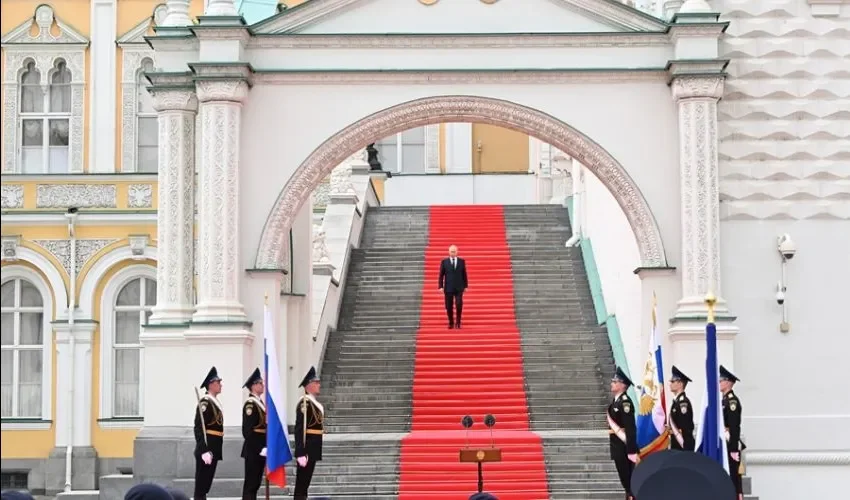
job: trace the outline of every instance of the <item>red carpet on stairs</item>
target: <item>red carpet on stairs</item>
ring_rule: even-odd
[[[421,324],[417,336],[412,398],[413,414],[410,434],[403,439],[401,448],[399,494],[401,500],[451,499],[464,500],[477,491],[477,465],[459,462],[459,450],[468,444],[472,447],[489,447],[492,435],[482,422],[487,413],[496,417],[493,435],[495,446],[502,449],[502,463],[484,463],[485,490],[501,499],[536,500],[549,498],[542,442],[530,429],[523,374],[521,341],[515,318],[511,259],[506,237],[503,208],[499,206],[476,205],[472,206],[433,206],[430,210],[429,242],[425,255],[425,282],[422,298]],[[448,329],[443,294],[438,288],[439,265],[451,244],[459,246],[458,256],[466,260],[469,287],[464,295],[462,330]],[[460,425],[463,415],[471,415],[476,423],[468,434]]]

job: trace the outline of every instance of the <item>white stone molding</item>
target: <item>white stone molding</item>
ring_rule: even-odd
[[[97,324],[93,322],[76,322],[73,326],[66,321],[54,325],[56,358],[56,384],[55,441],[56,447],[63,447],[72,444],[76,446],[91,446],[92,388],[91,380],[92,370],[92,342]],[[73,413],[73,430],[68,424],[69,415]],[[70,341],[72,337],[74,341],[73,351]],[[74,359],[72,372],[71,359]],[[74,435],[68,434],[71,429]],[[72,397],[71,387],[74,388]]]
[[[117,208],[117,188],[115,184],[39,184],[36,189],[36,208],[66,208],[70,207],[85,208]]]
[[[279,85],[297,84],[302,85],[391,85],[476,84],[548,84],[577,83],[588,84],[647,82],[665,83],[669,76],[664,69],[635,70],[624,69],[605,71],[546,71],[528,70],[483,72],[477,71],[447,71],[387,70],[371,71],[367,70],[342,72],[336,71],[311,71],[259,72],[254,75],[253,80],[254,84]]]
[[[440,124],[433,124],[425,127],[425,172],[431,174],[436,174],[440,173],[439,152],[439,136]]]
[[[850,466],[850,452],[842,451],[748,451],[744,452],[746,465],[798,465],[821,466]]]
[[[331,186],[330,190],[331,198],[335,195],[357,195],[351,180],[352,172],[351,157],[331,171],[330,178],[330,182]],[[360,151],[354,154],[359,155]]]
[[[49,5],[41,4],[36,8],[35,15],[2,37],[4,67],[3,84],[4,91],[3,132],[3,146],[4,154],[2,168],[4,174],[20,173],[18,138],[19,134],[19,110],[20,78],[28,62],[33,61],[40,74],[42,87],[47,88],[52,71],[58,61],[63,60],[71,74],[71,105],[69,143],[69,173],[83,173],[84,124],[85,53],[89,42],[87,38],[54,16],[54,11]],[[55,36],[50,32],[54,22],[60,33]],[[34,22],[39,30],[35,36],[31,34]]]
[[[24,189],[23,185],[18,185],[2,184],[2,209],[12,209],[23,208],[24,204]]]
[[[806,0],[811,9],[811,13],[813,17],[837,17],[841,15],[842,4],[846,5],[850,4],[850,0]]]
[[[76,260],[75,267],[78,274],[91,257],[101,250],[109,245],[119,241],[118,237],[110,239],[76,239]],[[71,275],[71,241],[67,239],[37,239],[31,241],[35,244],[45,249],[59,261],[68,275]]]
[[[192,24],[190,13],[189,15],[191,0],[166,0],[165,5],[166,9],[165,14],[162,19],[161,25],[165,26],[180,27],[188,26]]]
[[[148,235],[131,235],[128,237],[131,250],[134,260],[142,260],[146,259],[145,252],[148,245],[150,239]]]
[[[52,374],[53,364],[52,359],[54,335],[52,326],[54,305],[57,311],[67,307],[67,299],[64,282],[52,264],[43,257],[30,249],[19,247],[18,251],[20,260],[29,262],[38,268],[51,282],[46,282],[41,274],[28,267],[14,264],[2,267],[2,283],[18,278],[29,282],[40,292],[43,301],[42,334],[42,351],[43,355],[42,370],[42,401],[41,420],[52,420]],[[38,421],[33,423],[19,424],[20,428],[32,428],[38,426]],[[7,426],[5,422],[2,427],[6,430]],[[53,291],[57,292],[55,297]]]
[[[132,184],[128,186],[128,208],[151,208],[153,205],[153,184]]]
[[[95,296],[95,291],[97,287],[102,281],[104,277],[113,267],[122,262],[132,260],[137,260],[138,255],[134,255],[132,247],[128,245],[119,247],[103,255],[96,261],[82,278],[78,303],[79,312],[81,318],[93,319],[94,308],[93,310],[94,301],[100,298]],[[144,247],[144,258],[157,261],[157,248],[149,245]]]
[[[190,89],[173,89],[163,90],[153,89],[152,94],[154,108],[158,111],[159,134],[157,236],[160,257],[157,268],[157,302],[150,320],[151,324],[185,323],[189,321],[193,312],[194,296],[194,249],[195,137],[195,113],[198,105],[195,93]]]
[[[204,12],[204,16],[237,16],[239,15],[233,0],[207,0]]]
[[[643,267],[667,267],[667,262],[659,228],[644,197],[624,168],[603,148],[577,130],[545,113],[507,101],[471,96],[442,96],[418,99],[380,111],[345,128],[320,146],[297,168],[276,201],[265,224],[255,263],[256,268],[275,269],[280,268],[283,256],[283,245],[294,218],[313,190],[330,171],[347,157],[355,147],[359,149],[379,137],[385,137],[410,128],[444,122],[479,122],[523,131],[567,153],[588,167],[608,189],[624,212],[635,235]]]
[[[331,188],[330,177],[326,177],[316,188],[313,193],[313,207],[323,208],[326,207],[330,200],[330,194]]]
[[[100,316],[99,320],[100,328],[100,384],[99,419],[108,419],[112,417],[114,390],[113,383],[114,359],[112,355],[114,339],[115,319],[114,308],[118,295],[125,285],[134,279],[145,278],[156,281],[158,272],[154,267],[143,264],[135,264],[127,267],[117,272],[106,284],[100,297]],[[140,368],[140,392],[144,394],[144,357],[142,354]],[[140,397],[140,413],[144,416],[144,397]]]
[[[681,314],[705,310],[704,297],[709,292],[721,296],[720,270],[718,145],[717,102],[722,95],[724,76],[688,76],[677,78],[672,85],[673,98],[677,101],[679,110],[680,175],[681,190],[682,244],[681,274],[682,278],[682,298],[677,314]]]
[[[18,249],[21,239],[21,235],[11,235],[9,236],[2,236],[2,261],[7,262],[13,262],[18,260]]]
[[[326,240],[326,233],[321,225],[313,224],[313,238],[312,243],[313,255],[312,260],[314,264],[325,265],[330,264],[330,254]]]
[[[24,261],[29,263],[40,271],[46,279],[51,292],[51,296],[54,301],[56,310],[56,319],[64,318],[67,314],[68,298],[65,281],[59,269],[46,257],[42,254],[32,249],[25,246],[19,245],[16,249],[16,253],[18,261]],[[6,269],[11,269],[13,266],[3,267],[3,277],[5,278]]]
[[[199,235],[198,260],[199,270],[198,303],[192,320],[198,322],[221,321],[244,321],[246,317],[243,307],[239,300],[239,280],[243,266],[240,261],[239,198],[239,156],[241,121],[241,103],[247,96],[249,84],[240,80],[209,80],[197,82],[196,87],[200,103],[201,143],[199,163]]]

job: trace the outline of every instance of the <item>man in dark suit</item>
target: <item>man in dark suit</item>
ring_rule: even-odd
[[[193,498],[197,500],[206,500],[214,478],[218,461],[222,460],[223,437],[224,433],[223,408],[217,398],[222,388],[222,380],[218,375],[216,367],[212,367],[201,385],[207,392],[199,400],[196,408],[194,422],[194,435],[196,444],[194,454],[196,463],[195,474],[195,488]]]
[[[243,405],[242,433],[244,440],[241,456],[245,461],[245,475],[243,486],[242,500],[257,500],[257,494],[261,485],[266,462],[266,442],[267,420],[265,403],[262,396],[264,392],[264,384],[260,370],[257,367],[242,387],[248,388],[251,393]]]
[[[670,427],[671,431],[670,448],[676,450],[695,451],[695,446],[693,410],[690,400],[685,393],[686,386],[691,380],[675,366],[673,366],[670,382],[670,389],[674,396],[671,406],[670,417]]]
[[[636,432],[635,407],[627,392],[628,387],[634,384],[624,373],[621,368],[617,367],[615,374],[611,381],[611,391],[613,395],[613,399],[607,410],[607,420],[609,428],[610,455],[615,464],[621,483],[624,488],[627,500],[634,500],[631,488],[631,480],[634,469],[638,461],[639,450],[637,445]]]
[[[468,282],[465,261],[457,256],[458,251],[455,245],[449,246],[449,257],[445,259],[441,262],[439,274],[439,288],[443,290],[445,298],[445,303],[448,319],[448,328],[451,329],[455,327],[460,328],[463,302],[462,297],[465,290],[468,286]],[[453,312],[456,305],[456,319]]]
[[[323,405],[317,401],[317,397],[320,392],[321,383],[314,367],[312,366],[298,387],[304,387],[305,393],[299,401],[296,410],[296,418],[294,431],[295,455],[297,465],[294,495],[294,500],[307,500],[309,487],[311,483],[316,463],[322,460],[322,452],[324,409]]]

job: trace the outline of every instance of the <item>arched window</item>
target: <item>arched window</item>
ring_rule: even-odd
[[[44,298],[39,290],[30,281],[20,278],[14,278],[3,282],[0,292],[0,315],[2,319],[0,350],[2,357],[0,363],[2,374],[2,418],[42,418],[43,402],[44,340]]]
[[[153,71],[153,62],[149,59],[145,59],[137,76],[137,117],[137,140],[136,171],[141,172],[156,172],[158,163],[158,130],[157,115],[152,103],[152,99],[147,89],[149,82],[145,77],[144,73]]]
[[[142,325],[147,323],[152,308],[156,303],[156,281],[147,277],[138,277],[127,282],[119,291],[114,303],[114,317],[112,337],[112,382],[113,386],[112,417],[142,417],[142,377],[143,367],[142,346],[139,339]]]
[[[41,74],[33,61],[29,61],[21,75],[20,126],[21,130],[20,159],[22,173],[69,173],[69,149],[72,90],[71,86],[72,76],[64,60],[57,59],[49,74],[47,92],[41,86]]]

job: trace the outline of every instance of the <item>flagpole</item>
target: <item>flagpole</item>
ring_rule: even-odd
[[[708,311],[707,316],[707,323],[714,323],[715,319],[715,305],[717,300],[713,293],[709,292],[706,296],[704,301],[707,306]]]
[[[265,478],[265,500],[270,500],[270,487],[268,475],[268,467],[265,467],[266,471]],[[268,292],[265,292],[264,297],[264,305],[267,309],[268,305],[268,298],[269,296]],[[270,407],[269,406],[267,401],[266,408]],[[264,354],[265,352],[265,342],[264,344]],[[268,373],[266,373],[266,377],[268,377]],[[268,392],[267,394],[267,400],[268,398]]]

